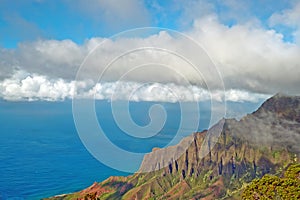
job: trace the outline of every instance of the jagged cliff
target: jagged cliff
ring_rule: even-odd
[[[277,95],[267,100],[256,112],[246,116],[238,121],[234,119],[223,119],[213,127],[207,131],[194,133],[190,136],[182,140],[178,145],[162,149],[157,149],[145,156],[138,173],[127,177],[112,177],[101,183],[96,183],[89,188],[80,192],[53,198],[60,199],[98,199],[210,199],[225,198],[234,199],[240,199],[240,193],[243,189],[246,183],[257,177],[261,177],[267,173],[278,174],[291,163],[298,162],[300,153],[300,97],[290,97],[281,95]],[[221,130],[220,134],[215,134],[217,130]]]

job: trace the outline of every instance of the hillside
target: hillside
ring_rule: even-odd
[[[242,196],[243,199],[255,200],[256,199],[283,199],[296,200],[300,199],[300,164],[291,164],[284,172],[281,177],[276,176],[267,174],[260,179],[254,179],[244,190]]]
[[[262,177],[267,174],[281,175],[291,163],[299,163],[300,149],[300,97],[292,97],[280,95],[276,95],[262,104],[258,110],[244,117],[238,121],[234,119],[223,119],[210,129],[206,131],[194,133],[190,136],[184,139],[176,146],[156,150],[146,155],[141,165],[139,172],[131,176],[125,177],[111,177],[101,183],[95,183],[90,187],[82,191],[72,194],[53,197],[50,199],[156,199],[203,199],[207,200],[212,199],[241,199],[241,195],[243,191],[253,179]],[[214,131],[221,127],[221,131],[220,138]],[[181,155],[178,159],[174,159],[179,154]],[[183,148],[188,144],[188,149]]]

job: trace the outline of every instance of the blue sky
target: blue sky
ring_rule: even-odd
[[[280,12],[286,9],[290,9],[295,5],[295,1],[285,0],[276,1],[268,0],[243,1],[231,0],[227,0],[223,1],[219,0],[208,1],[200,0],[190,0],[186,1],[174,0],[161,1],[157,0],[107,1],[111,3],[99,0],[84,1],[58,0],[21,0],[17,1],[5,0],[0,0],[0,46],[4,48],[15,48],[19,42],[33,41],[39,39],[58,39],[56,40],[70,39],[79,44],[83,43],[85,39],[93,37],[107,37],[122,31],[132,28],[147,26],[155,26],[173,29],[181,31],[188,30],[192,25],[195,19],[208,14],[213,13],[217,14],[222,23],[229,26],[240,23],[245,23],[250,20],[257,19],[265,28],[270,28],[268,21],[272,14]],[[296,28],[283,25],[277,25],[272,28],[284,35],[284,40],[289,41],[293,41],[293,37],[292,33]]]

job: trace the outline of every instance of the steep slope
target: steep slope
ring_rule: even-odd
[[[223,119],[213,127],[207,131],[195,133],[181,141],[178,145],[153,151],[145,156],[138,173],[128,177],[112,177],[101,183],[96,184],[85,190],[74,194],[55,197],[55,199],[94,199],[98,198],[103,199],[216,199],[218,198],[241,199],[241,192],[248,182],[257,177],[261,177],[268,173],[275,174],[279,174],[291,163],[298,162],[300,153],[299,145],[300,143],[300,97],[290,97],[281,95],[277,95],[267,100],[256,112],[246,116],[239,121],[232,119]],[[220,135],[216,132],[221,130]],[[182,155],[177,159],[178,155]]]

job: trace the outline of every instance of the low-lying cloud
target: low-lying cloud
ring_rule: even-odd
[[[99,100],[118,100],[141,101],[175,102],[204,101],[211,100],[218,101],[222,101],[226,100],[236,102],[241,102],[245,101],[256,102],[269,96],[267,95],[249,93],[248,91],[235,90],[222,91],[218,90],[210,91],[193,85],[185,86],[172,83],[155,83],[121,82],[123,81],[98,83],[95,84],[91,81],[70,81],[68,82],[62,79],[49,79],[45,76],[36,74],[29,74],[18,70],[13,77],[4,80],[0,82],[0,97],[6,100],[15,101],[22,101],[26,100],[31,101],[37,100],[58,101],[75,98],[93,98]]]

